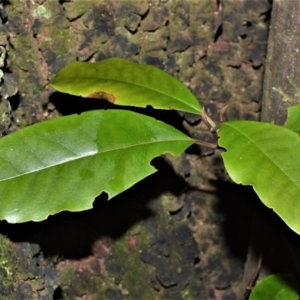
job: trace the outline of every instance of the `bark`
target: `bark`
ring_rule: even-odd
[[[283,124],[286,118],[286,108],[300,102],[300,96],[299,91],[293,84],[300,86],[300,74],[299,70],[300,60],[300,2],[296,0],[289,1],[281,0],[275,0],[273,4],[272,15],[272,20],[268,45],[268,53],[267,57],[264,81],[261,121],[275,121],[276,124]]]

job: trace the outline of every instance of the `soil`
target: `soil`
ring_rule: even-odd
[[[7,224],[4,220],[0,224],[0,232],[13,251],[14,265],[0,263],[8,288],[0,290],[1,298],[10,299],[190,299],[239,299],[245,291],[244,269],[250,241],[253,206],[257,206],[268,221],[282,226],[281,222],[261,204],[251,188],[238,186],[232,183],[223,166],[220,151],[194,145],[179,157],[166,156],[155,159],[152,163],[158,169],[156,173],[108,202],[104,193],[95,200],[94,209],[78,213],[63,212],[39,223]],[[47,82],[65,65],[74,61],[97,61],[111,57],[120,57],[156,66],[181,80],[194,94],[214,121],[220,122],[219,111],[228,105],[224,116],[226,120],[242,119],[258,120],[261,107],[262,82],[271,8],[269,0],[237,1],[200,0],[104,1],[9,0],[2,3],[0,33],[0,45],[4,56],[1,116],[7,116],[0,124],[3,136],[33,123],[60,116],[105,107],[104,103],[58,93],[47,86]],[[138,111],[155,117],[171,124],[196,138],[216,143],[216,137],[210,133],[199,116],[171,111],[155,111],[150,108]],[[28,263],[23,269],[16,267],[15,261]],[[21,255],[27,249],[26,256]]]

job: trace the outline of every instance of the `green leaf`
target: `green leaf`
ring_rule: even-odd
[[[93,98],[104,99],[116,104],[143,107],[150,105],[155,108],[162,109],[173,109],[198,114],[201,112],[201,107],[194,95],[179,81],[170,75],[159,69],[154,66],[139,64],[120,58],[111,58],[96,63],[82,62],[75,62],[68,65],[61,70],[49,83],[58,91],[74,95]]]
[[[300,154],[299,156],[300,143],[299,136],[294,132],[286,128],[267,123],[247,121],[234,121],[221,124],[219,131],[219,145],[227,150],[222,155],[226,168],[231,178],[237,183],[247,185],[252,185],[254,189],[263,203],[274,210],[286,223],[291,229],[300,234]]]
[[[80,115],[73,115],[42,122],[31,126],[0,139],[0,218],[12,223],[30,221],[28,220],[41,221],[49,215],[65,210],[74,211],[81,211],[91,208],[94,198],[103,191],[107,192],[111,198],[156,171],[149,163],[155,157],[168,151],[177,156],[193,143],[192,139],[170,126],[161,122],[146,116],[127,111],[99,111],[86,112]]]
[[[299,296],[297,293],[299,287],[295,278],[292,274],[279,274],[275,275],[271,275],[263,279],[257,283],[252,292],[250,296],[249,300],[261,300],[265,299],[280,300],[298,300]]]
[[[284,128],[285,127],[299,134],[300,136],[300,104],[293,106],[288,108],[288,115],[286,123],[284,124]]]

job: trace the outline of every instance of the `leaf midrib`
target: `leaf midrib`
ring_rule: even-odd
[[[87,158],[93,156],[104,154],[108,152],[112,152],[124,149],[132,148],[151,144],[152,145],[164,143],[173,142],[187,142],[188,140],[183,139],[181,140],[168,140],[164,141],[150,142],[122,147],[112,149],[99,152],[99,151],[94,154],[89,155],[80,157],[78,157],[60,163],[49,165],[49,166],[38,169],[37,169],[14,176],[13,176],[0,180],[0,182],[4,182],[15,178],[41,171],[41,170],[45,170],[53,167],[65,164],[70,162]],[[192,139],[191,142],[192,144]]]

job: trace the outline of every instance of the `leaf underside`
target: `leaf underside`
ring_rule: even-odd
[[[0,139],[0,219],[5,219],[11,223],[45,220],[49,215],[65,210],[74,211],[81,211],[91,208],[94,198],[105,190],[111,198],[156,171],[150,164],[153,158],[168,151],[177,156],[193,143],[192,139],[168,125],[146,116],[127,111],[103,110],[86,112],[80,115],[72,115],[47,121],[33,125]]]
[[[68,65],[61,70],[49,83],[58,91],[78,96],[102,99],[104,99],[116,104],[143,107],[150,105],[154,108],[163,109],[171,109],[198,114],[201,112],[201,107],[194,95],[190,92],[188,88],[175,78],[163,71],[153,66],[135,63],[121,58],[111,58],[96,63],[84,62],[75,62]]]
[[[219,145],[227,150],[222,155],[226,168],[231,178],[237,183],[247,185],[252,185],[262,202],[267,206],[275,211],[286,223],[291,229],[300,234],[300,154],[299,156],[300,143],[299,136],[294,132],[286,128],[267,123],[247,121],[234,121],[221,124],[219,131]]]

